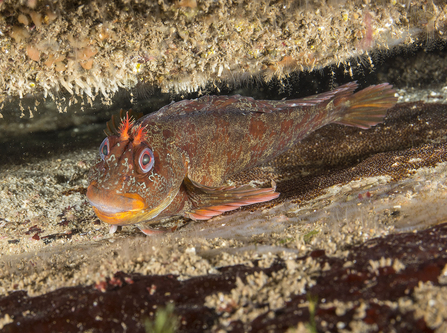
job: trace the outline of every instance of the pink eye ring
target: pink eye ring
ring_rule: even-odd
[[[103,161],[105,158],[109,153],[110,152],[109,143],[108,137],[106,137],[101,144],[99,150],[100,156]]]
[[[153,153],[150,148],[146,148],[141,151],[139,158],[139,165],[142,171],[142,172],[146,173],[151,170],[154,164],[154,157]]]

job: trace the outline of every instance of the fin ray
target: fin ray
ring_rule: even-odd
[[[122,120],[126,118],[126,114],[128,114],[129,118],[133,118],[135,121],[143,116],[143,114],[142,113],[138,113],[132,110],[133,109],[127,110],[125,110],[121,109],[119,115],[112,115],[111,120],[109,120],[106,124],[107,128],[103,132],[108,136],[114,135],[118,135],[121,133],[120,132],[119,128],[122,122]]]
[[[388,109],[392,107],[396,104],[398,98],[394,96],[396,91],[392,89],[392,85],[386,83],[376,85],[372,85],[349,96],[342,96],[336,95],[333,101],[334,106],[338,107],[339,117],[334,123],[366,129],[376,125],[382,121],[386,114]]]
[[[276,184],[272,181],[272,187],[268,188],[257,188],[246,185],[239,186],[217,187],[214,188],[197,183],[185,177],[184,183],[188,192],[189,199],[193,204],[193,209],[186,213],[187,216],[195,220],[206,220],[226,212],[231,211],[243,206],[269,201],[277,198],[280,194],[276,190]]]

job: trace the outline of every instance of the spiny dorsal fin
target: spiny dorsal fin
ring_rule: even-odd
[[[119,129],[121,124],[124,119],[126,119],[126,114],[135,121],[143,116],[143,115],[144,114],[135,112],[131,109],[126,111],[126,110],[121,109],[119,115],[112,115],[111,120],[110,120],[106,123],[107,127],[104,131],[104,133],[108,136],[114,135],[118,135],[120,134],[120,130]]]

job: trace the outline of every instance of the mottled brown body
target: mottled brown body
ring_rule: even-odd
[[[240,96],[206,96],[196,100],[187,100],[171,104],[133,123],[123,124],[119,131],[112,125],[107,139],[107,151],[101,146],[104,152],[103,161],[96,166],[87,195],[99,217],[105,222],[116,225],[142,223],[151,224],[166,216],[183,215],[198,219],[206,219],[244,205],[271,200],[278,196],[274,188],[258,189],[247,186],[237,187],[222,187],[227,177],[268,161],[282,153],[316,129],[332,122],[367,128],[381,121],[388,108],[395,104],[394,92],[388,84],[372,86],[353,95],[357,84],[349,83],[333,91],[298,100],[276,101],[260,101]],[[151,170],[142,173],[142,157],[146,161],[153,157]],[[148,231],[147,227],[139,227],[144,231]]]
[[[181,151],[186,152],[189,159],[189,167],[188,176],[191,180],[207,186],[219,186],[229,176],[259,164],[264,163],[285,151],[312,131],[333,121],[334,116],[330,117],[330,111],[324,107],[302,106],[300,112],[283,102],[271,102],[257,103],[252,99],[239,96],[208,96],[195,101],[182,101],[169,108],[167,116],[161,109],[162,115],[155,114],[144,119],[141,124],[147,125],[149,138],[159,137],[157,141],[162,142],[169,137]]]

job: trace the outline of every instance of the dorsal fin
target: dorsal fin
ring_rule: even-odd
[[[111,120],[110,120],[106,123],[107,127],[104,131],[104,133],[108,136],[114,135],[118,135],[120,134],[120,130],[119,129],[123,119],[126,119],[126,115],[128,115],[129,119],[133,119],[135,121],[143,116],[143,113],[139,113],[135,112],[131,109],[126,111],[126,110],[121,109],[119,115],[112,115]]]
[[[164,106],[157,112],[153,114],[153,117],[164,117],[174,115],[193,113],[199,112],[204,113],[208,112],[213,113],[221,112],[223,113],[233,111],[260,113],[268,113],[284,111],[299,107],[312,107],[324,103],[328,104],[335,95],[346,96],[351,95],[358,86],[356,82],[351,82],[338,87],[331,91],[322,93],[304,98],[288,100],[256,100],[251,97],[245,97],[240,95],[224,96],[226,95],[216,96],[211,96],[207,95],[193,100],[184,100]]]

